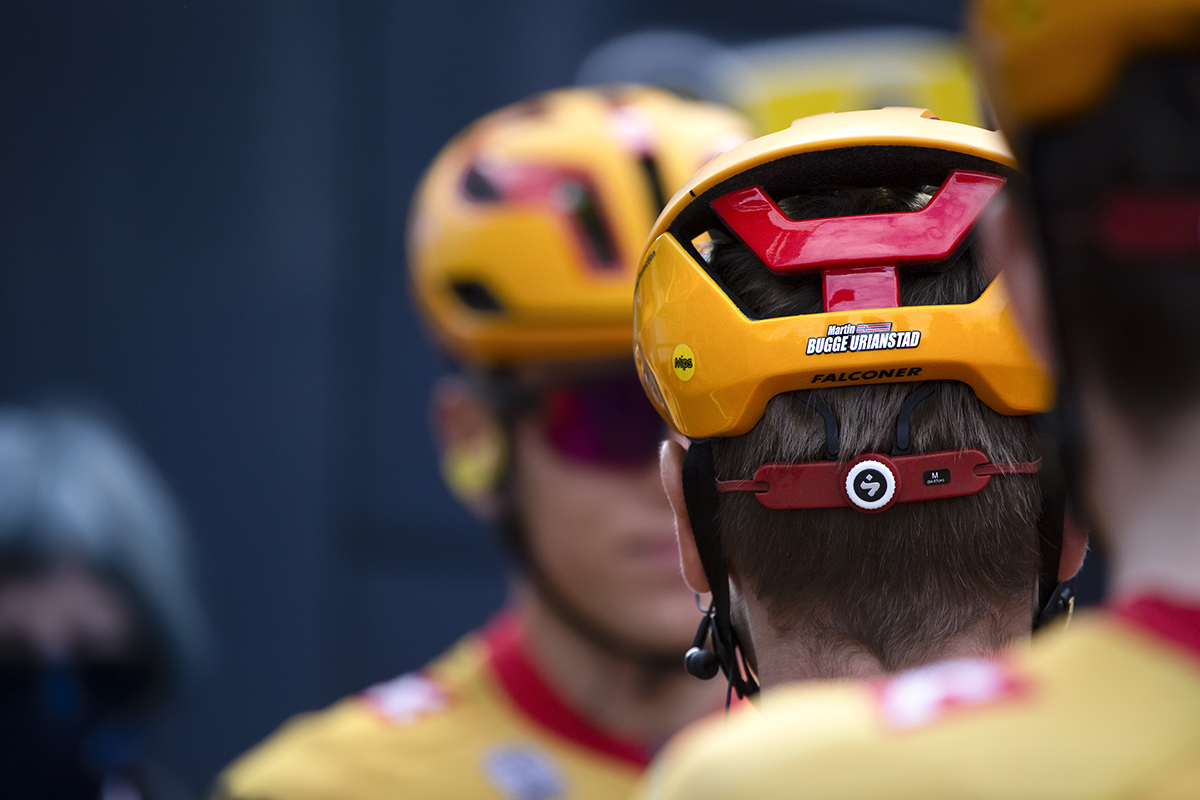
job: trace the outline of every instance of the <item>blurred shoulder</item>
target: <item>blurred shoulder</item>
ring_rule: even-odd
[[[338,797],[353,800],[392,797],[419,789],[424,797],[470,796],[487,787],[483,777],[460,769],[464,752],[503,736],[510,723],[493,686],[487,680],[483,644],[470,635],[425,669],[377,684],[322,711],[297,715],[226,769],[219,778],[216,798],[235,800],[303,800]]]
[[[682,798],[723,798],[751,796],[780,779],[790,783],[794,770],[786,766],[797,758],[815,757],[818,746],[833,748],[861,740],[871,731],[871,705],[856,684],[832,683],[782,688],[766,694],[758,707],[748,704],[731,712],[727,718],[715,714],[686,728],[670,741],[650,768],[645,781],[645,796],[654,800]]]
[[[1149,786],[1146,780],[1200,791],[1199,772],[1186,766],[1200,761],[1200,661],[1106,614],[1083,615],[1069,630],[1051,633],[1001,659],[944,662],[877,681],[788,687],[766,695],[760,712],[742,712],[725,724],[709,722],[687,732],[669,746],[650,773],[648,794],[664,800],[733,797],[891,798],[1110,797],[1114,786]]]

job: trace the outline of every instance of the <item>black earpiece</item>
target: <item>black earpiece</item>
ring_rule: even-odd
[[[718,496],[711,441],[693,439],[683,463],[683,487],[688,516],[693,525],[693,534],[709,586],[712,591],[712,601],[698,630],[692,649],[703,653],[690,652],[685,658],[685,666],[689,673],[701,678],[715,677],[714,663],[729,679],[728,699],[735,690],[740,699],[757,693],[759,686],[743,660],[739,663],[739,647],[737,635],[730,621],[729,579],[716,522],[718,515]],[[705,651],[705,644],[710,635],[712,651]]]
[[[719,666],[716,656],[711,652],[704,649],[693,647],[685,654],[685,669],[691,676],[704,680],[713,679],[719,672]]]
[[[1060,582],[1056,586],[1049,599],[1041,609],[1034,625],[1034,630],[1041,628],[1065,613],[1068,621],[1074,608],[1074,579]]]
[[[706,648],[707,641],[712,625],[712,609],[706,611],[699,626],[691,648],[686,652],[684,661],[686,670],[690,675],[703,680],[713,679],[719,671],[719,664],[716,655]]]

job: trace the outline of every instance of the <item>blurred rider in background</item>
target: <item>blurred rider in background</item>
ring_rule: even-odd
[[[73,411],[0,408],[0,796],[7,798],[157,798],[178,796],[166,777],[145,763],[142,728],[147,717],[171,692],[200,655],[203,631],[197,602],[188,576],[184,535],[179,514],[166,488],[152,466],[121,434],[92,416]]]
[[[660,482],[656,455],[666,428],[641,391],[631,355],[632,298],[636,261],[656,215],[676,189],[711,157],[748,139],[748,125],[732,111],[649,88],[615,87],[550,92],[486,116],[450,142],[432,163],[414,197],[408,243],[412,290],[431,333],[464,369],[435,387],[432,417],[447,485],[474,513],[493,524],[514,565],[507,609],[423,669],[380,684],[325,711],[296,718],[223,773],[216,796],[250,800],[410,797],[529,799],[625,797],[658,745],[682,726],[720,706],[722,689],[690,679],[681,666],[700,613],[680,573],[671,512]]]

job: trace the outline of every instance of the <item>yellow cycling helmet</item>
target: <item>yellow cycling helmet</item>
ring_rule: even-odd
[[[481,366],[532,360],[576,360],[628,353],[630,341],[631,296],[637,259],[652,223],[668,196],[711,157],[750,138],[748,122],[731,110],[646,87],[626,86],[553,91],[485,116],[449,143],[431,164],[414,197],[408,240],[411,289],[437,341],[458,359]]]
[[[771,397],[789,391],[903,381],[954,380],[969,384],[981,401],[1000,414],[1016,415],[1047,411],[1054,400],[1051,381],[1020,335],[1000,277],[971,305],[900,306],[895,269],[946,262],[958,253],[984,207],[1015,172],[1014,160],[998,133],[937,119],[928,110],[893,108],[880,110],[817,115],[798,120],[788,129],[753,140],[714,159],[674,196],[656,222],[640,268],[635,295],[635,356],[645,390],[664,418],[686,437],[702,438],[745,434],[759,422]],[[774,273],[821,272],[826,306],[823,313],[756,320],[708,269],[703,244],[715,229],[742,240]],[[793,222],[778,208],[777,201],[825,185],[933,185],[941,188],[921,211]]]
[[[1200,50],[1200,0],[980,0],[971,8],[970,23],[978,57],[1004,130],[1012,136],[1032,124],[1076,116],[1101,100],[1116,81],[1123,65],[1132,57],[1155,50]]]

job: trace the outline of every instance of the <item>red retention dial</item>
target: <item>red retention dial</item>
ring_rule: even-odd
[[[982,490],[995,474],[1029,474],[1039,471],[1041,461],[992,464],[984,453],[975,449],[968,449],[892,457],[871,453],[862,454],[846,464],[834,461],[793,464],[772,463],[759,466],[752,481],[718,481],[717,491],[753,491],[763,506],[774,509],[796,509],[853,507],[866,513],[882,511],[897,502],[909,502],[970,495]],[[881,483],[881,490],[890,482],[893,490],[885,505],[872,508],[863,502],[872,498],[864,494],[857,503],[848,494],[854,490],[847,479],[856,474],[864,474],[864,480]],[[865,463],[872,469],[867,473],[855,469]]]

